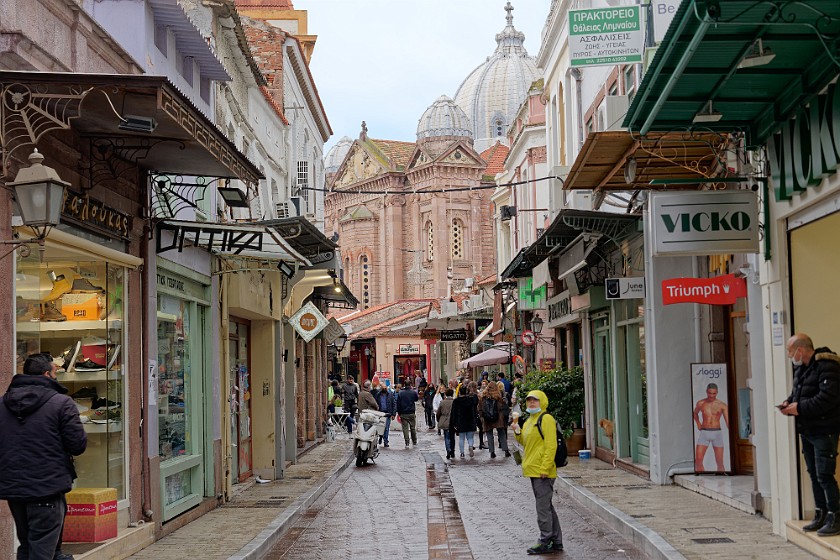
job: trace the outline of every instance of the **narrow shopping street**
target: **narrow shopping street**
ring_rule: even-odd
[[[399,558],[408,559],[493,559],[526,557],[525,549],[536,542],[537,530],[533,497],[530,486],[513,460],[500,454],[492,460],[488,451],[476,448],[474,457],[445,462],[442,437],[422,426],[418,431],[418,445],[405,449],[401,432],[391,430],[391,447],[384,449],[375,464],[360,468],[350,466],[323,495],[264,558],[272,560],[301,559]],[[555,503],[564,533],[565,558],[584,559],[602,559],[647,558],[639,549],[569,497],[555,490]]]

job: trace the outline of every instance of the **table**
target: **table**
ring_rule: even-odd
[[[337,437],[341,433],[347,434],[347,424],[350,413],[348,412],[344,412],[340,407],[336,407],[335,412],[328,412],[328,423],[332,423],[336,428],[337,432]]]

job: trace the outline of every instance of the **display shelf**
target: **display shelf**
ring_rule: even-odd
[[[112,330],[121,328],[121,320],[103,320],[69,321],[21,321],[17,322],[17,331],[22,333],[67,332],[72,332],[90,330],[99,330],[104,331],[108,329]]]
[[[122,431],[122,425],[121,421],[111,421],[105,424],[92,423],[92,422],[83,423],[86,433],[95,433],[99,434],[108,433],[116,433]]]
[[[94,382],[99,381],[114,381],[118,380],[122,377],[120,368],[112,368],[110,372],[104,369],[97,371],[88,371],[76,370],[69,372],[56,374],[60,383]]]

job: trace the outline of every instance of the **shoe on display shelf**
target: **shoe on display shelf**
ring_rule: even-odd
[[[119,357],[121,348],[121,345],[117,344],[118,345],[112,347],[110,351],[111,356],[108,361],[107,368],[109,370],[114,369],[114,367]]]
[[[58,275],[53,281],[53,286],[51,291],[43,301],[48,302],[55,301],[72,289],[72,283],[63,275]]]
[[[55,301],[51,301],[43,304],[43,308],[41,314],[41,321],[50,322],[55,322],[66,321],[67,317],[58,310],[56,306]]]
[[[72,399],[97,399],[98,397],[97,391],[96,387],[82,387],[70,395]]]
[[[104,293],[104,289],[101,288],[94,285],[86,278],[78,278],[73,281],[71,289],[68,293]]]
[[[54,357],[53,361],[56,365],[58,373],[70,372],[74,370],[74,366],[79,356],[81,345],[81,341],[78,341],[64,349],[58,356]]]

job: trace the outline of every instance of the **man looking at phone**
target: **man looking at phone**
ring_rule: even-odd
[[[792,361],[794,372],[793,388],[789,397],[777,407],[783,415],[795,417],[796,431],[800,434],[802,451],[811,480],[816,508],[815,519],[802,528],[806,531],[817,531],[818,536],[828,536],[840,534],[840,491],[835,477],[838,437],[840,430],[840,356],[825,347],[814,349],[811,338],[799,332],[789,339],[786,346],[788,358]]]

